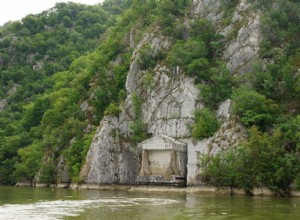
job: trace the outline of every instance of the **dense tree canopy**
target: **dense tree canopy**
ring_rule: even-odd
[[[117,91],[106,87],[112,84],[105,83],[106,63],[114,57],[104,57],[102,51],[94,52],[101,42],[101,36],[109,27],[116,23],[116,18],[109,11],[116,6],[113,2],[107,1],[104,8],[100,5],[90,6],[72,3],[57,3],[55,7],[36,15],[28,15],[20,21],[6,23],[0,30],[1,34],[0,49],[0,100],[6,100],[7,105],[0,112],[0,183],[13,183],[19,179],[32,181],[40,170],[41,181],[54,182],[55,170],[52,165],[57,163],[58,156],[69,146],[72,140],[72,145],[68,152],[79,152],[73,155],[65,152],[70,161],[70,166],[75,179],[79,169],[77,164],[80,159],[80,166],[87,146],[93,136],[88,132],[83,132],[88,123],[97,124],[106,107],[117,94],[111,94],[107,98],[108,90]],[[80,103],[89,96],[90,82],[95,75],[99,76],[98,86],[94,89],[96,97],[106,101],[97,103],[100,109],[99,117],[88,117],[80,107]],[[124,65],[112,70],[118,74],[115,81],[119,88],[123,88],[124,82],[124,73],[128,67],[128,57],[125,52],[121,55]],[[116,40],[108,37],[107,44],[103,44],[101,50],[112,50],[116,55],[120,54],[110,47],[115,43],[115,47],[119,47],[119,39],[123,34],[118,32],[119,36]],[[120,8],[119,13],[129,6],[130,2]],[[106,99],[98,97],[101,90]],[[43,159],[50,160],[43,165]],[[99,111],[95,105],[94,112]]]

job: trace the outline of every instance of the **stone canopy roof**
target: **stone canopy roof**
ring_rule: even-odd
[[[173,138],[163,135],[158,135],[160,136],[155,136],[142,142],[137,145],[144,150],[173,150],[173,149],[177,151],[186,152],[187,150],[187,144],[179,141]]]

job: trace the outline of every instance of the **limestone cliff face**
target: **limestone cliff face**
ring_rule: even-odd
[[[112,183],[125,184],[133,184],[137,175],[138,165],[136,149],[126,142],[120,135],[120,125],[118,119],[115,117],[105,117],[102,121],[100,126],[97,131],[90,149],[87,155],[85,165],[81,171],[81,175],[85,182],[89,184],[108,184]]]
[[[201,154],[212,154],[236,145],[243,138],[244,130],[235,117],[231,115],[231,100],[227,100],[220,104],[217,114],[223,124],[217,132],[210,138],[196,141],[191,138],[190,127],[194,121],[193,110],[204,107],[199,90],[195,87],[193,78],[186,77],[180,69],[170,69],[159,62],[151,71],[152,77],[150,85],[143,84],[143,78],[148,73],[140,68],[139,62],[140,52],[145,45],[150,45],[154,52],[164,51],[171,46],[170,40],[162,35],[158,26],[152,33],[146,33],[133,52],[130,69],[127,77],[126,88],[128,95],[119,117],[105,117],[97,131],[87,156],[85,165],[81,172],[81,176],[86,183],[108,184],[113,183],[130,184],[134,183],[140,168],[140,151],[130,140],[131,132],[129,126],[134,117],[132,108],[131,95],[134,92],[140,96],[142,104],[142,119],[147,126],[147,132],[150,136],[166,135],[188,144],[187,179],[189,185],[202,184],[197,181],[197,176],[201,171],[199,164],[199,158]],[[250,14],[250,5],[242,0],[235,10],[230,26],[222,27],[220,24],[222,16],[220,0],[194,0],[191,14],[195,17],[201,17],[213,21],[219,28],[219,32],[227,36],[235,29],[237,35],[228,41],[223,57],[229,69],[235,74],[242,74],[249,69],[251,61],[255,59],[257,55],[261,38],[259,26],[259,13]]]
[[[194,0],[193,2],[194,6],[193,7],[192,14],[196,17],[201,17],[211,21],[215,23],[218,28],[220,33],[224,35],[229,41],[223,54],[224,61],[227,61],[227,66],[232,72],[236,73],[241,74],[248,71],[250,67],[251,61],[255,60],[258,55],[259,45],[261,41],[262,37],[260,26],[260,11],[254,11],[251,7],[252,5],[245,0],[240,0],[233,14],[231,21],[229,25],[225,26],[221,24],[222,20],[223,11],[222,10],[222,5],[220,0]]]
[[[251,5],[246,3],[246,0],[242,0],[234,12],[231,24],[222,30],[223,34],[228,36],[230,33],[236,32],[236,38],[233,39],[227,47],[224,53],[224,59],[227,63],[227,67],[232,71],[238,74],[242,74],[246,72],[251,68],[251,64],[258,56],[259,46],[262,39],[262,36],[260,28],[260,13],[251,11]]]

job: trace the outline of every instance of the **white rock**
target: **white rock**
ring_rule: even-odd
[[[6,99],[2,99],[1,101],[0,99],[0,111],[2,111],[7,105],[7,100]]]

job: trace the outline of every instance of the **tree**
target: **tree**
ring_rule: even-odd
[[[249,129],[249,136],[246,142],[237,147],[224,152],[220,152],[214,156],[204,156],[201,161],[204,171],[200,178],[207,183],[217,186],[226,186],[242,188],[248,191],[254,187],[267,187],[276,192],[284,193],[290,190],[292,182],[294,181],[300,170],[298,155],[293,152],[288,151],[284,148],[284,144],[282,138],[284,134],[277,130],[273,134],[263,133],[255,126]]]
[[[19,156],[20,154],[21,162],[16,164],[15,167],[16,171],[15,169],[14,176],[15,174],[16,179],[20,180],[24,178],[32,182],[36,174],[40,167],[40,165],[42,158],[42,148],[43,150],[41,143],[35,143],[27,147],[23,148],[22,148],[18,150],[18,152]]]
[[[257,92],[249,90],[245,88],[241,88],[234,91],[232,96],[234,104],[233,108],[235,113],[240,116],[241,116],[241,120],[243,124],[249,127],[255,125],[259,127],[260,129],[265,130],[274,124],[280,112],[279,106],[273,100],[269,99],[262,95]]]
[[[207,55],[207,48],[205,44],[205,42],[192,39],[190,39],[184,42],[182,41],[179,41],[173,45],[173,46],[167,57],[167,61],[170,66],[174,67],[178,66],[186,70],[188,65],[192,63],[193,60],[203,58]]]

